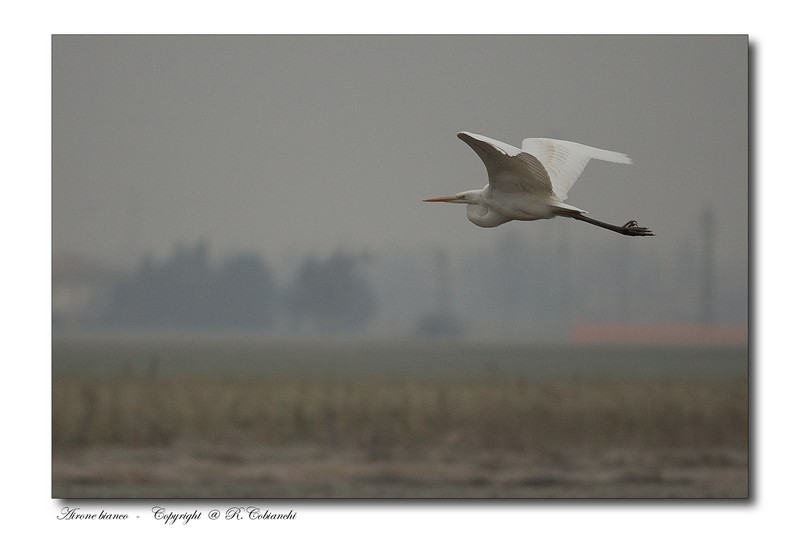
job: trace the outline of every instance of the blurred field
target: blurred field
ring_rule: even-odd
[[[748,497],[748,397],[746,348],[678,348],[455,345],[442,343],[362,344],[283,343],[253,340],[159,341],[96,339],[55,339],[53,350],[53,497],[291,497],[608,497]]]

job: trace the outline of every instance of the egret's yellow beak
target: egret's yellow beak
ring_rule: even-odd
[[[445,196],[441,197],[437,197],[425,199],[422,201],[427,202],[454,202],[457,198],[454,196]]]

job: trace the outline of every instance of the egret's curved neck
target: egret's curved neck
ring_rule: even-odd
[[[511,220],[510,218],[490,208],[486,201],[486,188],[483,189],[464,192],[466,204],[467,202],[467,218],[475,225],[486,228],[495,227]]]

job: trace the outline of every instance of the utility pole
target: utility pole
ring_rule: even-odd
[[[715,227],[715,219],[713,209],[708,206],[702,216],[701,227],[703,228],[702,241],[703,260],[699,294],[700,300],[700,318],[703,323],[710,324],[716,322],[716,309],[715,303],[716,293],[714,281],[715,256],[714,253],[716,236]]]

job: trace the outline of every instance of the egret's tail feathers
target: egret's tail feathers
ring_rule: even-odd
[[[587,213],[587,211],[565,203],[558,201],[553,201],[549,203],[553,208],[553,213],[557,216],[566,216],[571,217],[576,214],[580,214]]]

